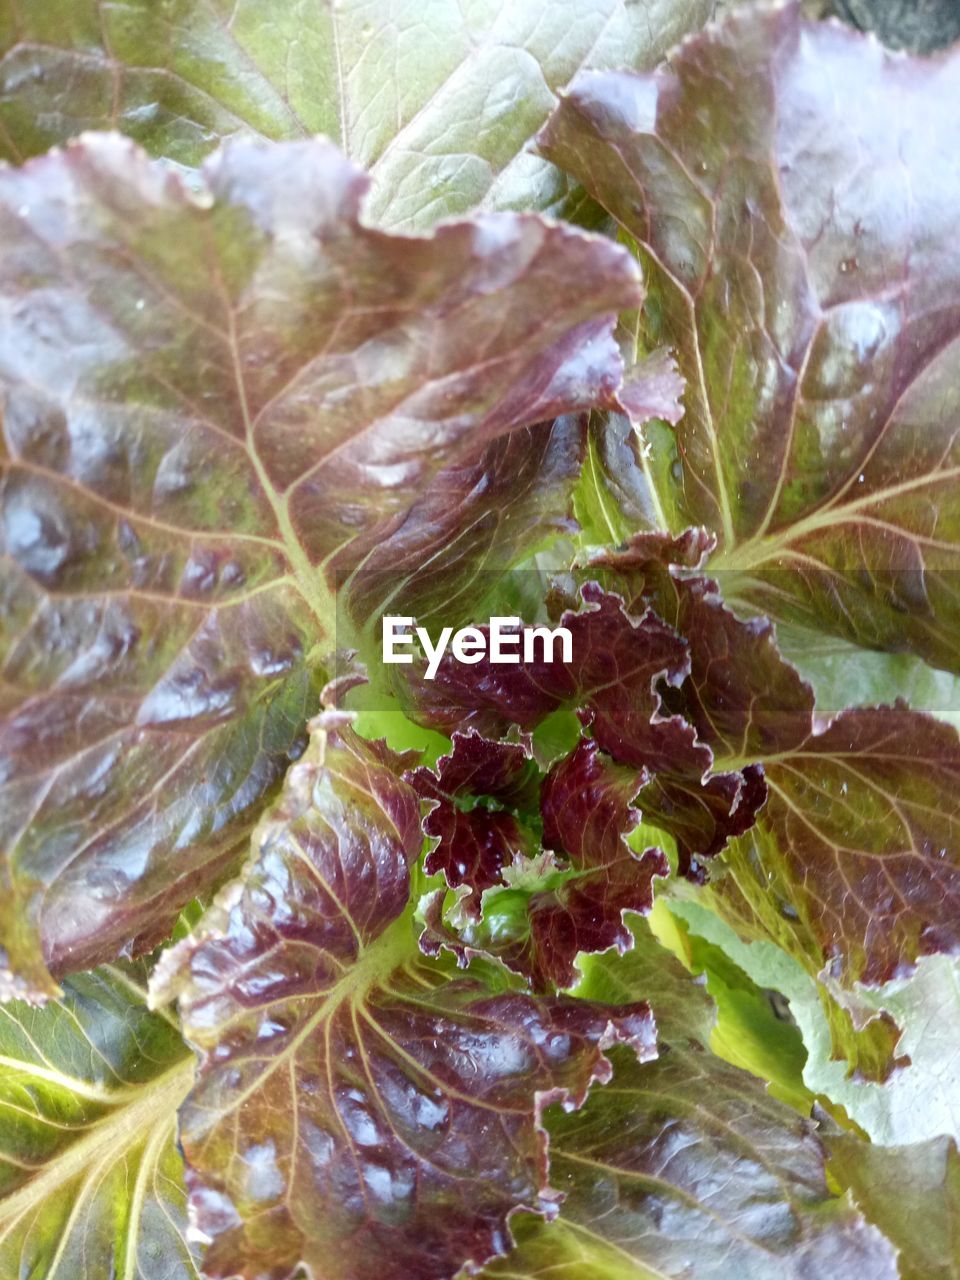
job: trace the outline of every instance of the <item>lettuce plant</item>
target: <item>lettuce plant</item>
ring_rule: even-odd
[[[372,1280],[858,1277],[945,1280],[957,1274],[960,825],[958,371],[957,191],[950,159],[960,120],[960,55],[897,57],[841,25],[807,22],[796,4],[748,8],[713,26],[696,0],[301,5],[178,1],[0,3],[0,586],[0,1277],[22,1280]],[[570,634],[562,657],[384,666],[378,640],[387,615],[439,629],[508,616]]]

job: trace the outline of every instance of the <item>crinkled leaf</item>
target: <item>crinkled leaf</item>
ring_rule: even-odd
[[[522,971],[561,987],[571,986],[576,977],[575,962],[579,954],[603,952],[613,947],[621,954],[633,946],[633,937],[622,916],[625,911],[646,914],[653,906],[653,879],[669,874],[669,863],[660,848],[649,848],[636,856],[625,840],[638,824],[640,811],[633,807],[638,782],[637,771],[619,765],[603,754],[593,741],[583,740],[570,755],[553,767],[543,785],[541,800],[544,847],[565,853],[575,874],[555,889],[532,895],[529,905],[530,935]]]
[[[424,869],[431,875],[442,872],[451,887],[467,886],[470,892],[461,899],[465,910],[478,917],[480,913],[480,899],[484,890],[502,882],[502,870],[518,857],[532,852],[530,837],[511,812],[488,808],[483,803],[461,808],[457,801],[474,801],[479,797],[489,797],[503,804],[536,806],[538,788],[536,768],[524,746],[486,739],[474,732],[452,734],[452,751],[439,760],[435,771],[422,767],[409,774],[409,780],[421,797],[435,805],[424,820],[423,829],[436,842],[424,859]]]
[[[543,820],[543,840],[545,847],[566,854],[577,868],[586,869],[611,864],[617,860],[625,847],[626,838],[636,826],[640,815],[633,806],[639,781],[636,770],[619,765],[599,750],[592,740],[582,740],[571,753],[552,767],[544,782],[541,794],[541,809]]]
[[[589,960],[582,993],[593,998],[630,998],[630,991],[650,985],[660,1032],[661,1056],[651,1064],[619,1063],[612,1083],[594,1094],[577,1117],[549,1116],[553,1173],[566,1194],[557,1234],[552,1226],[519,1222],[520,1248],[485,1274],[504,1277],[597,1275],[605,1280],[645,1280],[649,1276],[686,1278],[694,1267],[697,1280],[728,1280],[733,1274],[751,1280],[829,1276],[852,1280],[864,1274],[892,1279],[898,1275],[893,1248],[846,1202],[830,1194],[824,1172],[824,1150],[812,1124],[767,1095],[758,1079],[718,1059],[706,1047],[714,1012],[705,991],[638,924],[636,949],[621,960]],[[583,1250],[579,1272],[569,1260],[573,1241]]]
[[[660,677],[675,685],[686,675],[686,646],[681,638],[652,613],[634,619],[624,611],[622,599],[589,583],[582,590],[582,609],[565,611],[558,621],[571,632],[570,661],[565,661],[559,645],[548,661],[537,643],[532,660],[509,664],[494,663],[486,653],[481,661],[465,666],[446,653],[429,683],[418,665],[408,668],[407,695],[416,720],[445,732],[469,726],[490,737],[503,736],[515,725],[528,732],[562,706],[582,707],[604,745],[635,732],[623,749],[638,757],[649,746],[638,768],[679,750],[693,751],[693,736],[688,726],[652,724],[661,702],[653,686]],[[620,716],[629,717],[629,726],[620,726]],[[489,626],[477,628],[489,638]]]
[[[652,601],[689,641],[689,679],[667,694],[667,706],[684,716],[716,754],[716,764],[734,766],[748,759],[762,764],[769,798],[756,827],[727,850],[726,860],[733,873],[718,884],[717,895],[746,924],[758,918],[761,930],[787,944],[817,973],[826,968],[834,978],[878,984],[907,972],[920,955],[955,951],[960,944],[956,926],[960,876],[956,855],[960,833],[960,739],[955,729],[904,705],[850,708],[825,724],[816,722],[814,692],[781,656],[773,627],[766,619],[740,620],[723,605],[711,580],[671,575],[652,552],[669,561],[683,558],[689,549],[650,534],[639,536],[622,552],[602,557],[595,563],[628,585],[632,608]],[[700,541],[693,531],[684,536],[695,545]]]
[[[397,530],[436,473],[505,433],[610,396],[620,375],[609,313],[638,295],[634,269],[620,249],[581,233],[510,214],[445,226],[427,239],[390,237],[357,222],[366,179],[329,144],[230,145],[209,163],[198,196],[122,139],[98,138],[1,175],[0,368],[6,450],[2,463],[4,669],[3,800],[5,966],[32,995],[52,991],[36,945],[59,970],[90,965],[138,939],[151,943],[167,931],[180,906],[229,866],[260,802],[303,746],[305,721],[316,705],[316,654],[334,646],[333,582]]]
[[[466,725],[493,736],[506,733],[513,725],[529,731],[560,707],[575,707],[596,743],[615,760],[637,770],[638,787],[646,782],[639,804],[646,816],[678,839],[681,872],[700,877],[699,859],[713,857],[729,838],[748,829],[766,795],[761,774],[750,764],[741,772],[710,775],[714,755],[682,716],[661,714],[661,683],[668,688],[681,686],[690,668],[686,641],[649,609],[636,618],[625,611],[622,598],[587,582],[581,589],[582,609],[564,611],[558,622],[570,632],[570,660],[545,661],[541,656],[513,665],[495,664],[488,656],[468,667],[448,655],[439,662],[434,678],[428,682],[416,665],[407,668],[406,698],[414,719],[447,732]]]
[[[960,668],[956,572],[960,566],[957,404],[960,260],[954,227],[955,170],[943,163],[960,126],[960,53],[947,54],[935,64],[889,53],[847,28],[803,21],[797,4],[747,10],[691,39],[657,73],[587,72],[576,80],[541,137],[542,148],[609,209],[639,246],[652,296],[644,312],[649,346],[672,345],[687,383],[684,415],[677,428],[677,476],[663,504],[721,533],[721,549],[711,568],[722,574],[725,593],[873,647],[910,648],[941,667]]]
[[[199,1264],[188,1241],[182,1159],[176,1145],[176,1109],[193,1081],[193,1061],[173,1019],[146,1009],[145,975],[138,967],[106,968],[67,981],[61,999],[38,1011],[16,1001],[0,1007],[0,1274],[6,1277],[41,1277],[45,1280],[103,1280],[108,1276],[156,1280],[197,1280]]]
[[[713,547],[714,539],[704,528],[690,528],[674,539],[667,534],[643,533],[631,537],[621,549],[593,556],[589,572],[603,572],[611,585],[625,596],[631,609],[654,608],[687,640],[690,670],[687,681],[666,696],[696,727],[699,737],[721,757],[756,759],[786,751],[804,741],[813,730],[814,695],[792,666],[781,655],[773,625],[764,618],[740,619],[724,606],[716,581],[691,574]]]
[[[437,807],[425,818],[424,832],[439,839],[424,861],[428,873],[443,871],[447,884],[458,890],[452,909],[445,906],[445,891],[434,892],[423,912],[425,928],[419,943],[425,954],[437,955],[442,947],[454,952],[462,966],[474,955],[493,956],[528,979],[536,990],[569,987],[576,979],[575,961],[579,953],[629,949],[633,937],[623,921],[623,911],[648,912],[653,904],[653,878],[669,874],[669,864],[662,850],[651,848],[636,856],[625,840],[639,822],[639,812],[632,804],[643,776],[635,769],[618,765],[586,739],[541,778],[522,746],[455,732],[453,753],[440,761],[436,773],[420,768],[409,778],[423,797],[438,796]],[[468,800],[487,794],[518,807],[522,828],[512,814],[476,803],[464,811],[454,803],[457,791]],[[511,886],[504,893],[480,902],[484,890],[503,884]],[[543,851],[535,857],[534,830],[541,830]]]
[[[272,0],[268,11],[253,0],[131,0],[119,7],[96,0],[3,0],[0,4],[0,156],[20,160],[91,128],[118,128],[158,156],[194,166],[222,139],[240,132],[283,141],[325,133],[375,176],[371,213],[394,224],[423,225],[476,206],[545,208],[567,196],[567,184],[556,170],[530,151],[528,142],[556,104],[556,93],[582,66],[653,66],[675,42],[710,16],[709,0],[658,0],[638,7],[625,0],[503,0],[463,6],[446,0],[404,0],[382,8],[362,0]]]
[[[681,397],[685,387],[684,380],[671,353],[663,348],[643,359],[630,364],[620,394],[620,400],[634,424],[643,424],[652,419],[659,419],[674,425],[682,418],[684,411]]]
[[[842,1186],[849,1189],[867,1218],[879,1227],[900,1251],[900,1280],[955,1280],[960,1272],[960,1158],[953,1137],[942,1137],[906,1147],[877,1147],[842,1134],[827,1138],[831,1173]]]
[[[181,1112],[181,1133],[196,1224],[213,1240],[203,1262],[209,1276],[286,1279],[301,1262],[330,1280],[368,1280],[390,1274],[449,1278],[468,1260],[480,1263],[507,1247],[506,1218],[517,1206],[548,1206],[545,1144],[538,1116],[548,1100],[580,1106],[592,1082],[610,1076],[604,1048],[628,1041],[642,1057],[653,1053],[653,1024],[645,1003],[615,1009],[570,998],[539,1000],[506,989],[497,994],[475,975],[452,981],[449,969],[419,960],[409,910],[410,872],[422,846],[418,794],[399,775],[409,761],[355,736],[342,713],[326,712],[318,719],[311,748],[289,773],[283,793],[257,830],[254,861],[197,933],[168,954],[158,986],[179,993],[185,1032],[201,1054],[197,1085]]]

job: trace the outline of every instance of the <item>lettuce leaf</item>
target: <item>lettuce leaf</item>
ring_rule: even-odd
[[[886,1235],[900,1250],[900,1280],[951,1280],[960,1265],[960,1246],[956,1234],[957,1215],[960,1210],[960,1160],[954,1138],[945,1136],[906,1147],[872,1147],[843,1134],[828,1139],[831,1173],[845,1188],[849,1188],[869,1221],[881,1223]]]
[[[147,1010],[145,966],[123,965],[76,976],[65,983],[62,998],[39,1010],[15,1001],[0,1007],[0,1272],[5,1276],[42,1276],[46,1280],[102,1280],[107,1274],[148,1280],[199,1280],[197,1248],[188,1238],[182,1162],[176,1144],[176,1110],[193,1083],[193,1063],[174,1018]]]
[[[617,552],[596,556],[591,566],[624,591],[633,609],[652,602],[688,641],[689,678],[666,696],[668,706],[685,717],[722,767],[741,768],[746,760],[762,768],[768,798],[756,826],[729,846],[724,857],[728,875],[717,883],[714,898],[742,924],[777,938],[817,974],[823,972],[849,986],[858,981],[877,985],[908,972],[919,956],[956,950],[955,909],[960,883],[956,859],[960,744],[956,729],[897,701],[893,706],[847,708],[826,723],[816,719],[814,692],[780,654],[773,626],[765,619],[740,620],[723,604],[714,581],[688,573],[711,543],[702,531],[691,530],[676,540],[660,534],[638,534]]]
[[[669,902],[670,911],[679,915],[691,933],[717,946],[760,986],[779,992],[786,998],[807,1050],[802,1079],[811,1092],[840,1107],[858,1130],[880,1145],[912,1145],[956,1130],[956,1084],[960,1062],[960,994],[956,959],[948,957],[923,958],[913,974],[873,990],[858,988],[856,1009],[861,1026],[859,1032],[848,1016],[844,1026],[829,1009],[829,992],[786,951],[769,940],[745,942],[702,900]],[[903,1030],[895,1047],[906,1064],[881,1082],[860,1070],[861,1038],[876,1024],[869,1019],[885,1011]]]
[[[661,1042],[660,1057],[648,1065],[619,1060],[612,1084],[597,1091],[577,1115],[548,1114],[554,1175],[566,1195],[557,1226],[517,1219],[518,1250],[483,1274],[493,1277],[597,1276],[607,1280],[645,1280],[649,1276],[688,1277],[692,1258],[699,1278],[725,1280],[733,1273],[757,1280],[816,1275],[897,1277],[894,1249],[849,1203],[830,1192],[825,1175],[825,1150],[813,1125],[767,1095],[760,1081],[714,1056],[707,1047],[715,1010],[705,991],[654,941],[645,927],[637,926],[637,947],[621,960],[588,960],[581,994],[592,999],[628,998],[631,991],[651,986]]]
[[[716,856],[728,839],[749,829],[766,795],[762,776],[752,764],[729,772],[712,772],[714,753],[682,715],[663,714],[664,698],[687,679],[690,662],[687,641],[648,607],[629,612],[622,597],[589,580],[581,586],[576,609],[564,609],[558,622],[570,635],[570,658],[547,661],[541,656],[517,665],[495,664],[488,656],[468,667],[446,653],[429,682],[420,663],[405,667],[404,697],[413,720],[446,733],[470,727],[486,735],[502,735],[516,728],[530,732],[560,708],[574,709],[596,743],[618,763],[633,768],[646,817],[669,832],[679,844],[681,873],[702,879],[701,860]],[[489,628],[477,628],[489,638]]]
[[[424,859],[424,868],[428,875],[442,873],[451,888],[466,886],[468,892],[460,899],[462,908],[479,918],[482,896],[486,889],[503,882],[503,869],[516,859],[533,852],[534,840],[513,811],[535,807],[538,788],[537,770],[527,750],[520,744],[491,740],[471,731],[452,735],[452,751],[438,761],[436,771],[421,767],[409,774],[411,785],[432,806],[423,823],[424,832],[434,843]],[[496,810],[474,802],[465,808],[460,801],[474,801],[479,797],[488,797],[498,803]]]
[[[654,73],[665,43],[703,18],[707,0],[475,0],[388,4],[172,0],[0,2],[0,152],[21,161],[87,123],[120,127],[0,171],[0,996],[0,1071],[0,1273],[47,1280],[230,1280],[530,1277],[903,1280],[953,1274],[956,1137],[960,754],[957,720],[957,265],[951,168],[960,57],[894,58],[842,28],[805,23],[796,4],[745,10],[689,39]],[[571,633],[563,660],[376,668],[384,612],[436,629],[510,613]],[[158,962],[132,961],[167,938]]]
[[[687,385],[672,467],[659,467],[662,509],[716,531],[720,545],[711,565],[728,599],[741,599],[778,616],[879,648],[909,649],[941,668],[959,670],[956,572],[960,566],[957,433],[958,275],[951,169],[943,163],[960,124],[960,55],[955,51],[934,64],[891,54],[841,26],[804,22],[797,4],[739,13],[685,43],[668,65],[652,73],[586,71],[573,83],[539,140],[545,154],[576,177],[615,217],[638,248],[652,297],[641,315],[647,348],[672,345]]]
[[[569,197],[563,177],[527,145],[556,102],[556,93],[582,66],[654,65],[675,42],[710,16],[709,0],[662,0],[640,7],[623,0],[503,0],[462,6],[443,0],[404,0],[381,8],[360,0],[272,0],[268,12],[254,0],[130,0],[118,8],[92,0],[47,0],[43,5],[0,0],[0,158],[22,160],[89,129],[118,129],[154,153],[181,165],[195,166],[224,139],[240,134],[274,140],[297,140],[324,133],[374,176],[371,215],[393,225],[422,226],[475,207],[546,208]]]
[[[180,1129],[194,1221],[209,1240],[203,1267],[210,1277],[285,1280],[300,1262],[331,1280],[369,1280],[392,1271],[441,1280],[469,1261],[479,1264],[507,1249],[506,1218],[518,1207],[552,1209],[541,1110],[551,1100],[580,1107],[593,1082],[610,1078],[606,1049],[621,1042],[645,1060],[656,1052],[650,1007],[639,1001],[616,1007],[563,997],[540,999],[509,989],[498,991],[473,974],[454,981],[448,968],[419,958],[409,903],[411,869],[421,850],[420,799],[401,775],[410,760],[356,736],[345,713],[327,709],[314,723],[311,747],[289,773],[280,797],[258,827],[251,864],[194,933],[165,955],[153,984],[158,996],[177,995],[185,1033],[201,1055],[197,1085],[181,1111]]]
[[[391,237],[358,221],[366,179],[330,143],[230,144],[206,164],[202,193],[192,192],[124,140],[103,136],[0,174],[0,313],[5,321],[0,356],[6,452],[1,461],[5,685],[2,739],[3,967],[11,990],[39,998],[55,992],[43,960],[62,973],[153,945],[166,935],[182,904],[230,870],[261,805],[305,744],[305,722],[316,706],[324,653],[349,640],[337,627],[336,587],[402,525],[434,477],[506,434],[613,397],[621,374],[611,315],[640,296],[634,266],[617,246],[531,217],[499,215],[446,225],[427,239]]]
[[[414,502],[402,520],[366,551],[358,572],[343,576],[344,598],[351,619],[359,626],[385,614],[414,614],[422,625],[455,626],[473,619],[479,600],[501,586],[503,570],[515,564],[529,564],[530,558],[576,530],[574,491],[580,476],[586,433],[584,415],[570,415],[510,432],[438,473],[424,494]]]
[[[636,855],[627,840],[639,825],[640,813],[633,805],[641,777],[604,755],[591,740],[584,739],[542,778],[530,777],[530,762],[519,746],[454,733],[454,754],[441,764],[441,777],[469,760],[487,762],[487,769],[472,776],[471,785],[480,792],[491,778],[490,760],[498,760],[500,777],[513,752],[523,760],[526,796],[518,792],[513,778],[500,791],[500,798],[518,804],[517,816],[476,804],[464,813],[443,802],[424,821],[424,830],[441,838],[425,860],[426,871],[443,871],[447,885],[455,889],[453,910],[446,907],[446,890],[433,890],[425,907],[420,949],[432,956],[449,949],[464,967],[473,955],[495,957],[510,969],[525,976],[537,991],[571,987],[577,980],[576,957],[615,948],[621,953],[633,946],[633,937],[624,920],[624,912],[648,913],[653,905],[653,880],[669,875],[669,861],[662,850],[653,846]],[[410,777],[422,795],[431,796],[434,776],[420,769]],[[500,892],[484,894],[498,885],[508,886]],[[534,831],[540,832],[542,847],[535,842]],[[484,856],[469,856],[477,848]]]

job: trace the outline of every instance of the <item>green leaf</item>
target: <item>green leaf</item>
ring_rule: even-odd
[[[935,64],[885,53],[878,44],[840,26],[805,22],[796,4],[750,6],[692,38],[656,73],[585,72],[574,82],[541,137],[542,149],[608,209],[638,246],[651,294],[643,312],[647,346],[672,345],[687,383],[673,474],[654,468],[666,488],[661,507],[718,531],[721,544],[712,565],[727,597],[876,648],[908,649],[949,670],[960,671],[960,612],[955,584],[960,562],[960,401],[957,390],[960,361],[960,260],[952,210],[958,195],[955,170],[943,164],[960,127],[960,52],[947,53]]]
[[[62,973],[109,960],[123,948],[147,949],[166,936],[181,906],[234,867],[258,812],[305,744],[305,726],[323,683],[323,655],[351,639],[334,592],[385,543],[405,541],[398,586],[432,547],[433,523],[419,520],[424,503],[455,543],[462,488],[449,475],[464,463],[480,488],[492,477],[476,454],[514,432],[535,458],[563,431],[527,427],[613,399],[622,364],[612,333],[614,312],[640,297],[636,268],[625,252],[603,239],[529,217],[502,214],[445,225],[426,238],[388,236],[359,222],[366,178],[329,143],[229,144],[207,163],[195,193],[123,138],[95,138],[0,174],[0,381],[4,434],[0,463],[0,595],[3,727],[0,733],[0,931],[6,987],[38,998],[56,992],[43,961]],[[546,468],[542,505],[528,494],[527,509],[545,517],[554,509],[552,470]],[[473,549],[490,563],[513,552],[493,535]],[[464,553],[458,568],[468,578],[474,561]]]
[[[960,1158],[954,1138],[940,1137],[921,1144],[886,1148],[869,1145],[850,1137],[838,1135],[827,1139],[831,1173],[842,1186],[849,1189],[869,1220],[879,1226],[900,1251],[900,1280],[955,1280],[960,1273]]]
[[[782,624],[776,629],[779,646],[784,655],[815,692],[817,715],[828,718],[852,706],[889,704],[900,698],[913,708],[924,711],[960,729],[960,679],[948,672],[931,667],[921,659],[906,653],[886,653],[867,650],[838,638]]]
[[[676,424],[682,416],[683,381],[670,354],[664,348],[644,357],[624,335],[625,324],[621,322],[619,335],[628,373],[619,396],[629,414],[594,414],[590,420],[587,454],[574,498],[575,511],[582,530],[581,545],[617,545],[638,529],[666,528],[666,522],[651,469],[650,449],[643,431],[655,429],[656,422]]]
[[[188,1241],[182,1159],[176,1145],[176,1110],[193,1082],[194,1062],[172,1018],[146,1010],[145,971],[140,966],[100,969],[65,982],[62,999],[38,1010],[15,1001],[0,1007],[0,1273],[5,1277],[34,1277],[55,1280],[199,1280],[198,1262]]]
[[[815,1099],[803,1081],[803,1070],[807,1055],[800,1032],[788,1014],[771,1000],[771,992],[760,988],[720,949],[695,936],[685,937],[686,955],[681,957],[693,972],[705,974],[709,994],[717,1006],[717,1019],[709,1045],[717,1055],[766,1081],[771,1095],[808,1115]]]
[[[769,941],[745,942],[714,912],[701,902],[670,900],[670,909],[682,918],[692,933],[708,940],[723,951],[760,986],[777,990],[788,999],[790,1010],[802,1034],[807,1053],[802,1079],[810,1091],[844,1108],[848,1116],[877,1143],[911,1144],[945,1133],[959,1135],[955,1085],[960,1067],[960,978],[956,961],[946,956],[922,959],[911,977],[892,982],[876,990],[856,989],[859,1018],[886,1012],[903,1030],[896,1049],[910,1063],[898,1070],[884,1083],[850,1077],[849,1060],[856,1062],[860,1051],[852,1023],[848,1018],[842,1039],[838,1039],[838,1022],[828,1018],[825,1007],[827,992],[782,948]]]
[[[517,1246],[507,1258],[482,1272],[483,1280],[611,1280],[661,1280],[665,1273],[649,1269],[612,1241],[607,1241],[599,1230],[561,1219],[547,1225],[531,1215],[519,1213],[510,1226]]]
[[[574,511],[582,532],[582,542],[586,545],[619,544],[636,526],[653,527],[652,491],[643,474],[639,442],[629,419],[623,415],[615,415],[605,422],[591,418],[584,461],[574,496]],[[621,476],[626,483],[616,484]]]
[[[653,66],[674,43],[708,18],[709,0],[657,0],[640,6],[621,0],[408,0],[378,7],[365,0],[271,0],[268,10],[257,0],[132,0],[119,6],[96,0],[0,0],[0,156],[21,160],[88,129],[117,128],[159,157],[194,166],[223,139],[241,133],[280,141],[327,134],[375,177],[369,215],[393,225],[422,226],[475,207],[545,209],[567,199],[568,185],[557,171],[530,150],[529,141],[554,107],[558,90],[583,66]]]

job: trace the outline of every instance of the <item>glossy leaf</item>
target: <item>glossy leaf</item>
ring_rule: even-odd
[[[955,574],[960,565],[956,388],[959,260],[951,212],[957,196],[953,171],[942,163],[960,124],[960,53],[947,54],[936,64],[892,54],[847,28],[804,21],[796,3],[769,9],[749,8],[686,42],[667,66],[654,73],[586,72],[573,84],[541,138],[541,148],[614,214],[639,247],[653,299],[643,312],[649,346],[673,345],[686,382],[685,413],[676,430],[676,482],[660,467],[665,510],[679,504],[685,520],[717,530],[722,545],[710,568],[721,576],[724,593],[819,630],[831,630],[871,647],[910,648],[941,667],[960,668]]]
[[[410,868],[421,851],[420,800],[399,774],[409,762],[355,736],[342,713],[324,712],[315,724],[312,746],[288,776],[283,793],[258,830],[254,861],[196,933],[167,955],[157,985],[163,993],[178,992],[186,1034],[201,1054],[198,1083],[180,1115],[195,1222],[211,1241],[203,1266],[210,1277],[287,1278],[301,1262],[331,1280],[367,1280],[394,1271],[427,1279],[453,1276],[464,1262],[480,1263],[507,1248],[506,1217],[518,1206],[550,1208],[541,1108],[552,1100],[579,1107],[593,1082],[611,1074],[604,1050],[621,1041],[645,1058],[653,1054],[653,1020],[642,1002],[615,1009],[567,998],[536,1000],[520,992],[494,990],[475,975],[454,981],[448,966],[429,965],[418,957],[409,910]]]
[[[3,786],[4,905],[0,907],[8,985],[38,997],[53,991],[37,948],[57,970],[74,969],[163,938],[184,901],[225,874],[266,795],[299,752],[321,680],[317,657],[336,645],[333,586],[400,527],[437,472],[508,432],[614,395],[620,368],[609,314],[638,295],[635,271],[621,249],[531,217],[505,215],[445,226],[428,239],[395,238],[357,221],[366,179],[329,144],[231,145],[210,161],[197,194],[121,139],[98,138],[0,175],[0,303],[5,452],[2,462]]]
[[[0,994],[49,1004],[0,1007],[0,1273],[28,1280],[246,1280],[453,1280],[474,1274],[559,1280],[917,1280],[953,1274],[958,1076],[960,740],[951,718],[957,669],[957,287],[955,141],[960,57],[894,59],[852,33],[803,21],[797,4],[751,7],[691,38],[654,74],[642,70],[709,7],[706,0],[275,1],[0,0],[0,152],[20,159],[88,124],[112,123],[137,139],[95,134],[0,175]],[[376,669],[383,612],[441,628],[511,614],[569,629],[573,651],[561,659]],[[196,894],[212,907],[179,923],[144,1002],[145,967],[121,962],[56,986],[54,976],[152,948]],[[537,155],[529,140],[560,100]]]
[[[538,786],[537,770],[524,746],[486,739],[475,733],[455,733],[452,752],[439,760],[435,771],[422,767],[408,775],[410,783],[424,800],[434,805],[422,824],[425,834],[436,842],[424,858],[424,869],[431,875],[442,872],[451,887],[467,886],[470,892],[460,900],[463,908],[479,918],[483,890],[503,882],[502,870],[516,859],[532,851],[530,839],[514,815],[503,808],[490,809],[481,801],[461,808],[457,800],[470,802],[486,796],[512,808],[519,806],[536,809]]]
[[[410,667],[406,695],[411,716],[427,726],[449,732],[467,726],[491,736],[504,735],[513,726],[530,731],[560,707],[574,708],[595,742],[617,762],[635,768],[638,788],[646,782],[639,807],[678,840],[682,873],[701,878],[700,859],[713,857],[730,837],[749,829],[766,795],[761,774],[750,764],[741,772],[711,774],[714,755],[683,716],[663,714],[661,689],[681,687],[689,671],[688,643],[648,608],[634,617],[623,608],[623,598],[588,581],[581,589],[581,609],[563,611],[558,623],[570,633],[570,660],[547,661],[535,651],[533,659],[513,665],[496,664],[488,657],[468,667],[445,655],[430,682],[416,666]]]
[[[501,585],[502,573],[578,527],[574,518],[574,489],[580,475],[586,428],[581,416],[565,417],[507,434],[440,473],[393,531],[369,548],[357,568],[341,582],[351,618],[357,626],[376,624],[383,615],[414,615],[421,625],[455,626],[470,622],[478,610],[478,601]]]
[[[553,1168],[565,1195],[558,1234],[548,1225],[518,1222],[519,1250],[484,1274],[503,1277],[592,1275],[591,1264],[603,1280],[645,1280],[649,1276],[685,1278],[694,1264],[698,1280],[727,1280],[732,1274],[754,1280],[828,1275],[850,1280],[862,1274],[893,1279],[897,1274],[894,1250],[847,1202],[832,1195],[826,1183],[823,1148],[812,1124],[766,1094],[761,1082],[715,1057],[706,1047],[713,1018],[712,1004],[703,989],[638,925],[637,948],[621,960],[598,959],[588,962],[582,993],[593,998],[627,997],[634,988],[655,982],[662,1056],[653,1064],[619,1063],[612,1084],[596,1092],[578,1116],[549,1115]],[[570,1262],[572,1242],[581,1247],[580,1272]]]
[[[117,128],[155,155],[194,166],[224,138],[240,133],[282,141],[326,134],[375,176],[371,211],[378,220],[421,226],[477,206],[544,208],[568,196],[563,177],[530,150],[528,141],[548,116],[559,90],[582,66],[654,65],[675,42],[710,16],[708,0],[656,0],[639,8],[624,0],[506,0],[466,7],[440,0],[375,7],[363,0],[272,0],[268,13],[252,0],[234,4],[221,0],[134,0],[118,8],[98,0],[3,0],[0,4],[0,157],[21,160],[88,129]]]
[[[853,709],[765,768],[770,797],[761,824],[728,850],[726,860],[731,872],[716,889],[727,910],[748,929],[758,921],[767,936],[778,937],[807,959],[814,973],[825,967],[832,978],[876,984],[906,975],[920,956],[957,950],[956,907],[960,878],[956,861],[960,748],[955,729],[901,706]]]
[[[723,605],[713,581],[683,575],[683,560],[692,561],[704,540],[693,530],[675,544],[657,535],[640,535],[620,553],[600,556],[590,568],[603,568],[624,591],[634,608],[653,602],[688,640],[690,677],[667,697],[667,705],[692,724],[721,767],[737,767],[747,759],[762,767],[769,797],[756,827],[728,849],[726,860],[733,873],[718,885],[717,896],[742,924],[785,942],[817,974],[826,969],[832,978],[878,984],[907,973],[920,955],[954,951],[960,943],[955,927],[960,875],[956,857],[960,818],[960,738],[954,728],[896,702],[893,706],[849,708],[827,723],[816,720],[814,692],[780,654],[773,626],[764,619],[740,620]]]
[[[145,972],[132,967],[106,968],[69,980],[61,999],[38,1011],[16,1001],[0,1007],[0,1273],[7,1277],[42,1277],[46,1280],[101,1280],[110,1275],[141,1280],[199,1280],[199,1262],[188,1239],[182,1159],[176,1146],[176,1109],[193,1082],[193,1062],[172,1018],[146,1009]]]

